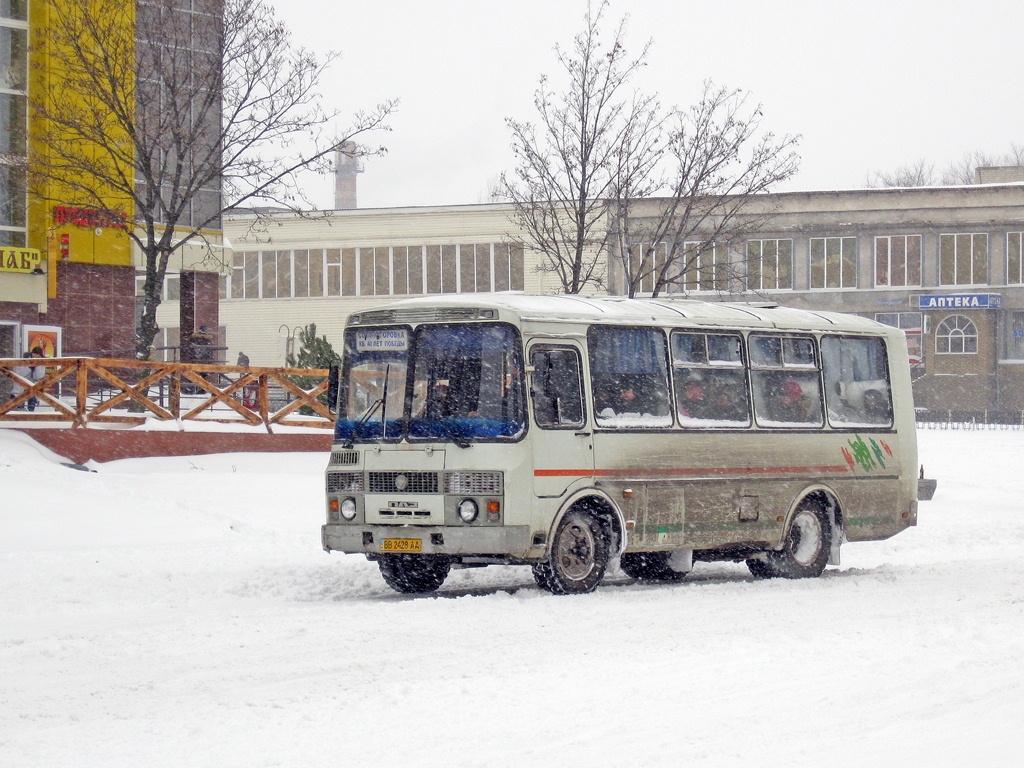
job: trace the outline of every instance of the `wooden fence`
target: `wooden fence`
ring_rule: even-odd
[[[67,357],[35,359],[0,359],[0,425],[23,426],[27,424],[78,428],[96,425],[138,426],[149,419],[264,425],[269,433],[275,425],[331,429],[334,417],[326,403],[328,370],[150,362],[120,359]],[[35,367],[42,375],[36,381],[23,375],[25,367]],[[27,410],[34,398],[35,409]]]

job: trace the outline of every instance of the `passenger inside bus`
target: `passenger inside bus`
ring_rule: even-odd
[[[599,415],[603,418],[609,418],[629,414],[640,415],[640,409],[635,390],[630,386],[626,386],[616,391],[606,392],[603,397],[599,399],[599,403],[604,405],[599,411]]]
[[[777,396],[775,412],[775,418],[785,422],[807,422],[807,405],[802,387],[796,380],[790,379],[783,382]]]
[[[891,420],[888,402],[880,390],[871,389],[864,392],[863,403],[867,421],[871,423],[886,423]]]
[[[705,400],[703,387],[694,380],[684,386],[679,408],[680,417],[697,419],[705,417]]]

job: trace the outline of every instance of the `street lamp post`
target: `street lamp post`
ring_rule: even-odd
[[[294,357],[294,349],[295,333],[299,330],[299,326],[289,327],[288,325],[282,324],[278,329],[278,334],[283,330],[287,332],[285,351],[286,351],[285,362],[287,363],[289,358]]]

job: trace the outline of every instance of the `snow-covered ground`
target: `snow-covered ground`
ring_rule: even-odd
[[[934,501],[922,504],[919,526],[888,541],[845,546],[842,565],[811,581],[754,581],[742,564],[702,564],[681,584],[634,584],[617,572],[592,595],[556,598],[535,587],[528,568],[457,570],[437,595],[408,597],[389,591],[374,566],[358,556],[327,555],[319,548],[324,455],[255,454],[118,461],[84,472],[62,466],[22,434],[0,429],[0,766],[439,766],[891,766],[1010,765],[1018,759],[1024,704],[1024,527],[1018,459],[1024,454],[1024,432],[921,431],[921,461],[940,484]]]

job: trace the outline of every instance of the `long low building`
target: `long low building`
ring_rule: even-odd
[[[701,264],[677,289],[710,300],[769,300],[793,307],[855,313],[904,329],[914,361],[915,396],[918,406],[933,410],[1024,410],[1024,184],[1004,183],[952,187],[781,193],[758,197],[747,213],[762,222],[758,231],[706,250],[718,266]],[[335,211],[303,217],[285,212],[237,215],[225,221],[225,234],[234,249],[230,272],[221,278],[220,318],[228,363],[243,351],[253,364],[282,364],[288,351],[297,351],[299,329],[312,322],[338,348],[347,314],[374,306],[386,298],[451,292],[514,291],[541,294],[558,292],[557,281],[540,267],[539,254],[516,244],[510,204]],[[605,280],[612,293],[623,292],[620,259],[609,255]],[[665,201],[649,200],[638,207],[636,216],[654,213]],[[172,332],[177,310],[172,300],[163,309]]]

